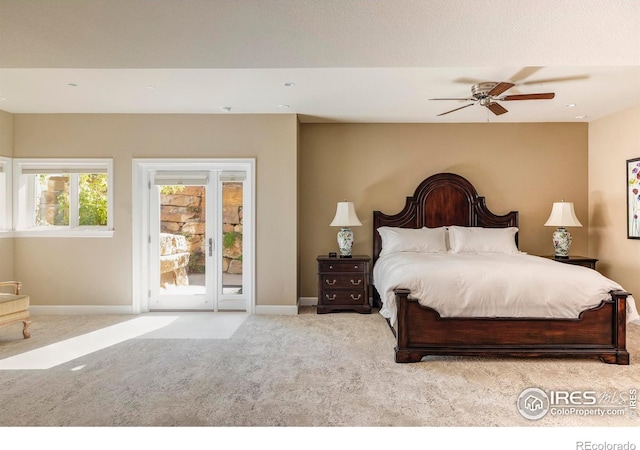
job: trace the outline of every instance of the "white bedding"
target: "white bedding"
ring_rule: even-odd
[[[433,308],[443,317],[518,317],[541,318],[577,318],[581,311],[599,305],[602,300],[610,298],[609,291],[617,289],[624,290],[620,285],[589,268],[556,262],[546,258],[517,253],[506,254],[494,253],[425,253],[399,252],[381,256],[373,267],[373,282],[384,304],[379,312],[395,326],[397,315],[394,288],[410,289],[410,298],[417,298],[420,304]],[[640,320],[633,297],[629,296],[627,300],[627,321],[640,324]]]

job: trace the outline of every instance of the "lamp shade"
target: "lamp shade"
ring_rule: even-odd
[[[330,225],[331,226],[349,227],[354,226],[361,226],[362,224],[358,218],[356,214],[355,209],[353,202],[348,202],[339,202],[337,205],[336,213],[334,218]]]
[[[581,227],[582,225],[575,214],[573,202],[554,202],[551,213],[547,221],[544,225],[546,226],[567,227]]]

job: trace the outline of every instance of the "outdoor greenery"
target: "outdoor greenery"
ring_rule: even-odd
[[[223,234],[223,244],[226,249],[228,249],[232,248],[237,238],[242,239],[242,234],[238,232],[232,231],[234,232],[228,232]]]
[[[107,189],[107,174],[80,174],[79,187],[79,225],[107,226]]]
[[[175,194],[181,192],[185,189],[185,185],[165,185],[160,188],[161,195],[162,194],[170,195]]]
[[[107,201],[108,197],[107,174],[79,174],[79,226],[107,226]],[[69,225],[69,195],[68,189],[57,195],[58,209],[54,225]]]

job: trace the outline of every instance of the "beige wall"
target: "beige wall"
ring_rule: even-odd
[[[590,217],[589,250],[593,256],[599,258],[598,267],[600,271],[620,284],[628,291],[640,299],[640,240],[627,239],[626,160],[640,157],[640,105],[611,115],[591,123],[589,127],[589,213]]]
[[[258,305],[295,305],[297,301],[297,227],[297,132],[296,115],[146,115],[16,114],[14,118],[14,157],[114,157],[115,233],[114,238],[18,238],[14,240],[15,276],[21,279],[34,305],[130,305],[132,301],[132,158],[218,158],[256,158],[256,242],[256,296]]]
[[[576,213],[584,227],[571,229],[574,239],[571,254],[587,255],[588,198],[587,194],[588,168],[588,124],[544,123],[540,124],[301,124],[301,179],[301,294],[304,298],[317,296],[316,256],[337,250],[336,234],[338,230],[329,226],[334,215],[337,202],[346,199],[354,201],[362,226],[353,229],[355,235],[354,254],[372,254],[372,212],[377,209],[390,214],[400,212],[407,196],[413,195],[415,188],[426,177],[439,172],[455,172],[469,179],[481,195],[486,197],[489,209],[500,215],[516,209],[520,214],[520,249],[533,254],[552,254],[552,228],[544,227],[553,202],[564,199],[575,203]]]
[[[626,239],[626,199],[623,181],[615,183],[616,177],[624,178],[624,161],[638,156],[640,107],[636,107],[590,124],[299,124],[294,116],[144,115],[12,115],[0,111],[0,155],[24,157],[114,157],[115,169],[115,207],[116,231],[114,239],[0,239],[0,279],[21,277],[31,291],[34,304],[126,305],[131,303],[131,159],[145,157],[257,157],[257,300],[259,305],[295,305],[299,280],[299,296],[316,297],[316,255],[337,250],[336,229],[329,227],[337,202],[346,198],[355,202],[363,227],[354,228],[356,238],[354,253],[371,254],[371,211],[398,212],[421,180],[435,172],[452,171],[468,178],[487,199],[488,208],[499,214],[515,209],[520,210],[520,249],[535,254],[551,254],[551,229],[543,226],[554,200],[574,200],[578,217],[586,227],[573,229],[574,241],[571,254],[583,254],[600,258],[599,269],[631,291],[639,291],[636,257],[640,241]],[[10,259],[15,252],[15,268]]]
[[[0,156],[12,157],[13,149],[13,115],[4,111],[0,111]],[[0,238],[0,280],[10,280],[14,279],[13,266],[13,238]],[[0,195],[6,195],[1,186],[1,188]],[[5,212],[0,212],[2,214]]]
[[[13,156],[13,115],[4,111],[0,111],[0,156],[11,157]]]

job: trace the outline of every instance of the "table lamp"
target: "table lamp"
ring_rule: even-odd
[[[555,258],[569,258],[569,251],[572,241],[571,235],[565,227],[581,227],[582,225],[576,217],[573,203],[563,201],[554,203],[549,218],[544,226],[556,226],[557,228],[553,235],[553,243],[555,251]]]
[[[337,239],[339,246],[341,258],[351,258],[352,247],[353,243],[353,233],[349,227],[362,225],[356,214],[354,204],[346,201],[338,202],[335,217],[329,226],[338,226],[342,228],[337,234]]]

